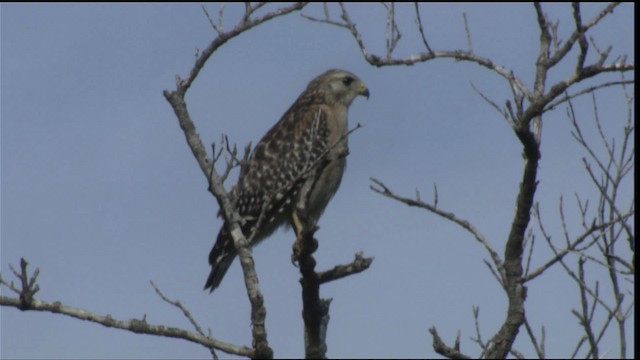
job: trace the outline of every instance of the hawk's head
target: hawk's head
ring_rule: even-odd
[[[347,71],[336,69],[331,69],[320,75],[310,82],[305,92],[311,92],[321,96],[326,101],[330,103],[341,103],[348,107],[355,98],[359,95],[365,96],[369,99],[369,91],[366,85],[355,75]]]

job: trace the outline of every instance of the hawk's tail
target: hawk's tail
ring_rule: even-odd
[[[226,273],[231,265],[237,254],[232,238],[226,226],[222,226],[217,238],[216,242],[211,251],[209,257],[209,262],[212,268],[211,272],[206,282],[204,289],[208,289],[212,292],[219,286]]]

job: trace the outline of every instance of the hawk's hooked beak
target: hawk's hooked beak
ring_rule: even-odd
[[[361,83],[358,88],[358,94],[364,96],[368,99],[369,99],[370,94],[369,90],[365,84],[363,83]]]

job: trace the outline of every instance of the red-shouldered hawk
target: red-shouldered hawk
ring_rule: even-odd
[[[237,183],[230,192],[231,199],[235,204],[242,219],[241,229],[247,238],[255,231],[251,244],[255,245],[267,237],[282,225],[293,225],[297,235],[300,230],[295,222],[295,210],[300,200],[301,188],[310,189],[306,206],[309,218],[315,222],[323,212],[328,203],[339,187],[346,164],[348,123],[347,114],[349,106],[358,95],[369,97],[369,89],[354,74],[341,70],[330,70],[315,78],[282,117],[266,134],[256,146],[247,164],[242,169]],[[226,222],[221,228],[208,259],[212,269],[204,286],[211,291],[218,287],[237,254]]]

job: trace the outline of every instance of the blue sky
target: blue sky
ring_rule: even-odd
[[[249,306],[237,261],[213,295],[201,290],[209,270],[207,257],[221,223],[215,199],[206,190],[206,181],[189,150],[174,115],[161,91],[175,88],[175,75],[185,76],[193,65],[196,49],[204,49],[215,35],[198,4],[1,4],[1,272],[6,278],[22,256],[41,270],[39,299],[64,303],[121,319],[146,317],[148,322],[192,329],[180,312],[163,302],[148,283],[152,279],[168,297],[184,301],[196,319],[219,340],[250,346]],[[384,198],[369,190],[369,177],[377,177],[398,193],[410,196],[419,188],[424,199],[431,199],[434,182],[438,185],[439,206],[473,222],[501,254],[509,229],[522,167],[521,146],[502,117],[474,92],[471,83],[500,104],[511,95],[504,80],[476,65],[439,60],[410,67],[373,68],[364,61],[350,34],[343,29],[312,23],[295,14],[262,25],[229,42],[213,55],[187,95],[189,110],[204,144],[218,143],[223,133],[240,146],[256,141],[274,124],[314,76],[330,68],[344,68],[357,74],[370,88],[371,99],[357,98],[350,110],[350,123],[365,126],[351,135],[347,170],[340,189],[319,223],[317,260],[319,270],[350,261],[358,250],[376,258],[368,271],[321,287],[321,296],[333,298],[328,337],[328,357],[434,357],[428,328],[435,325],[444,340],[451,342],[460,328],[463,352],[478,355],[471,306],[479,305],[481,334],[488,339],[504,319],[506,297],[482,261],[489,256],[473,238],[459,228],[431,214]],[[2,358],[209,358],[206,349],[183,341],[134,334],[60,316],[0,308]],[[475,51],[512,70],[531,86],[539,34],[531,4],[422,4],[422,16],[432,49],[467,48],[462,13],[467,13]],[[255,249],[254,256],[266,305],[268,338],[278,357],[304,356],[298,269],[289,263],[293,233],[280,231]],[[572,138],[564,107],[545,116],[537,198],[550,230],[561,240],[557,202],[562,193],[567,200],[566,209],[575,213],[574,192],[596,199],[580,159],[584,154]],[[570,309],[578,307],[576,287],[558,267],[531,283],[525,309],[535,330],[545,325],[548,357],[568,356],[582,333]],[[592,33],[600,47],[613,46],[612,57],[626,54],[634,61],[633,4],[623,4]],[[347,6],[372,52],[383,52],[385,13],[379,4],[352,5]],[[598,92],[598,108],[608,118],[604,131],[617,136],[626,116],[621,89],[611,88]],[[408,55],[421,50],[410,7],[397,10],[403,36],[397,55]],[[565,40],[573,26],[569,4],[544,4],[551,18],[560,20],[559,32]],[[575,101],[585,128],[595,140],[589,97]],[[224,27],[230,29],[239,16],[240,7],[226,4]],[[515,348],[528,355],[535,355],[522,329]],[[539,246],[532,261],[539,265],[551,256],[547,247]],[[607,337],[600,349],[617,357],[617,342]],[[561,64],[551,81],[566,77],[573,63]],[[591,18],[603,4],[584,5],[583,19]],[[311,5],[302,12],[321,16],[321,6]],[[574,213],[572,235],[579,235],[579,220]],[[624,195],[631,200],[634,190],[627,184]],[[207,5],[211,15],[217,15],[218,5]]]

